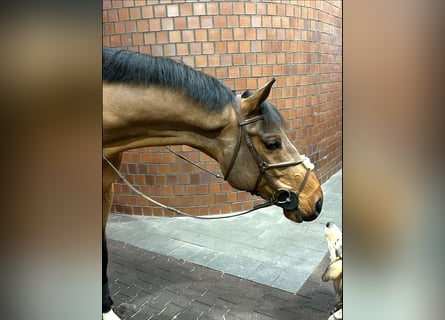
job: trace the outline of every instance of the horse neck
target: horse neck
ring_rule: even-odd
[[[237,119],[235,110],[228,105],[221,111],[210,111],[184,94],[180,92],[160,87],[145,87],[111,84],[104,83],[103,96],[103,122],[104,154],[112,154],[131,149],[152,146],[175,145],[187,145],[199,149],[222,164],[227,157],[227,151],[232,149],[232,140],[230,136],[235,135]]]

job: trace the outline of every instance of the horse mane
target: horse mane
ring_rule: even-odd
[[[284,119],[278,110],[273,104],[266,100],[260,105],[259,112],[263,117],[264,120],[266,124],[272,127],[286,127],[286,123]],[[252,95],[254,91],[248,90],[247,90],[242,93],[241,97],[246,98]]]
[[[236,99],[235,94],[217,79],[196,70],[182,63],[180,63],[168,58],[150,56],[145,54],[114,48],[103,47],[102,66],[102,77],[103,81],[112,82],[117,82],[148,86],[153,84],[164,86],[175,89],[183,90],[189,97],[204,105],[211,111],[221,111],[228,103],[236,107]]]

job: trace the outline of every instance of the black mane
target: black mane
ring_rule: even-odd
[[[209,110],[216,111],[220,111],[228,104],[236,105],[236,98],[232,91],[226,87],[223,83],[214,78],[209,76],[186,65],[163,57],[156,57],[130,51],[112,48],[103,47],[102,66],[102,80],[109,82],[122,82],[140,85],[148,85],[153,84],[160,85],[172,88],[182,89],[188,96],[206,106]]]

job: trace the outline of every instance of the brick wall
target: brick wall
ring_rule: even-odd
[[[277,107],[288,122],[288,136],[301,153],[308,155],[315,164],[317,177],[323,182],[342,167],[342,1],[221,1],[141,0],[117,1],[103,0],[103,45],[124,48],[157,56],[165,56],[178,60],[219,79],[234,90],[256,89],[272,77],[277,78],[270,97],[271,102]],[[259,199],[245,192],[238,192],[227,184],[196,168],[160,147],[151,147],[126,152],[121,168],[128,178],[145,193],[159,201],[193,214],[209,214],[233,212],[251,208]],[[153,207],[145,200],[131,193],[128,187],[117,180],[112,211],[141,215],[161,215],[170,213]],[[173,148],[212,171],[219,172],[218,164],[202,153],[186,146],[177,146]]]

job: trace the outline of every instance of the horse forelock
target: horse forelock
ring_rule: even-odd
[[[120,49],[103,47],[102,68],[102,80],[109,82],[118,82],[141,85],[159,85],[182,91],[191,98],[202,104],[210,111],[222,111],[228,105],[236,106],[236,98],[234,93],[221,82],[215,78],[205,74],[186,65],[168,58],[151,56],[144,54]]]

